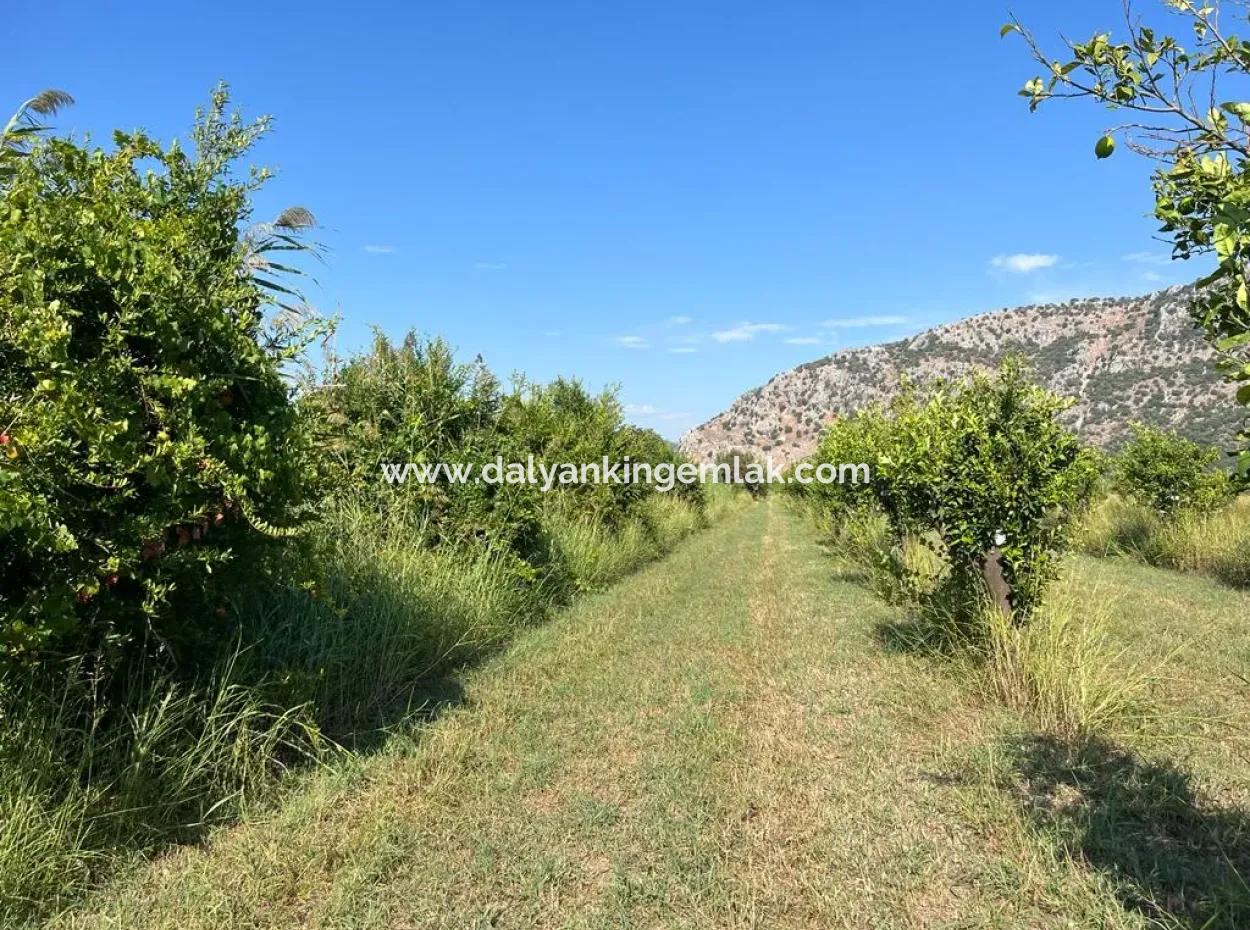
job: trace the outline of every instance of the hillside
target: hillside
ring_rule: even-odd
[[[893,395],[903,375],[918,381],[961,374],[974,366],[991,366],[1008,353],[1019,352],[1032,363],[1038,380],[1053,390],[1078,399],[1065,418],[1087,441],[1102,447],[1113,446],[1124,436],[1127,424],[1136,420],[1175,430],[1202,443],[1227,446],[1239,427],[1240,409],[1232,401],[1232,391],[1215,369],[1214,354],[1187,314],[1191,287],[1175,287],[1142,297],[1076,299],[1060,304],[1034,305],[984,314],[934,328],[905,340],[841,351],[782,373],[738,398],[727,410],[683,436],[679,445],[686,454],[701,460],[731,446],[768,454],[788,462],[810,453],[827,421]]]

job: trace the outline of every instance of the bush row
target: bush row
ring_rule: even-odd
[[[235,167],[267,128],[230,115],[223,89],[196,123],[191,148],[159,145],[143,134],[117,134],[113,150],[88,149],[68,139],[7,135],[0,189],[0,447],[0,658],[30,662],[51,655],[91,653],[103,669],[153,651],[186,668],[239,634],[236,605],[258,577],[316,584],[315,570],[300,580],[299,571],[317,563],[297,557],[325,509],[347,504],[364,508],[414,546],[478,548],[507,563],[518,584],[575,585],[542,527],[546,495],[529,486],[433,483],[391,487],[382,480],[379,463],[495,460],[672,462],[674,451],[655,433],[627,425],[614,395],[592,395],[574,380],[503,387],[482,364],[458,364],[447,344],[411,335],[397,346],[379,334],[371,351],[297,382],[291,375],[325,325],[300,304],[290,256],[308,250],[301,234],[313,221],[305,209],[286,210],[274,223],[252,224],[250,198],[266,174],[241,175]],[[624,523],[655,488],[634,483],[577,486],[559,490],[561,519],[590,520],[611,530]],[[682,490],[697,507],[699,488]]]
[[[504,385],[480,363],[459,363],[445,342],[411,335],[396,344],[379,334],[368,352],[306,372],[308,355],[328,326],[302,304],[297,267],[313,217],[296,207],[269,223],[253,223],[249,201],[267,175],[236,168],[267,127],[232,116],[221,89],[198,119],[189,146],[160,146],[143,134],[118,134],[108,152],[44,135],[38,121],[68,100],[54,93],[27,102],[0,139],[0,847],[0,911],[16,920],[55,908],[99,879],[120,856],[184,839],[264,798],[291,764],[336,755],[456,699],[455,673],[581,590],[599,588],[660,553],[734,504],[717,490],[689,486],[665,495],[646,484],[568,485],[549,493],[521,484],[386,483],[381,463],[524,461],[675,463],[675,451],[655,433],[628,425],[614,393],[593,394],[574,380]]]
[[[1177,434],[1139,423],[1130,424],[1130,437],[1112,456],[1084,446],[1055,419],[1068,402],[1029,383],[1020,361],[1008,359],[998,371],[923,386],[907,385],[890,405],[866,409],[829,425],[815,454],[816,463],[866,463],[872,471],[871,483],[791,486],[824,520],[840,549],[866,568],[881,594],[941,613],[976,614],[984,597],[994,599],[1003,612],[1023,621],[1038,605],[1062,555],[1074,543],[1090,553],[1130,553],[1150,563],[1210,574],[1241,585],[1248,576],[1243,509],[1231,505],[1237,486],[1216,449],[1205,448]]]

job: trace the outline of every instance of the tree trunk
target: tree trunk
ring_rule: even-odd
[[[1001,551],[997,546],[993,546],[985,554],[982,561],[982,573],[992,600],[996,608],[1009,617],[1012,613],[1012,605],[1011,601],[1012,589],[1004,576]]]

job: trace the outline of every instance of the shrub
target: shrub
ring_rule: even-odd
[[[950,577],[930,590],[946,596],[963,589],[971,610],[988,584],[1000,605],[1023,619],[1040,602],[1045,585],[1054,576],[1058,556],[1067,548],[1073,522],[1091,495],[1097,472],[1092,455],[1055,419],[1069,402],[1029,383],[1020,364],[1009,359],[996,374],[976,373],[956,382],[939,381],[924,389],[907,386],[887,408],[871,408],[830,425],[816,453],[821,463],[862,462],[870,466],[870,483],[816,486],[809,493],[840,517],[870,507],[886,518],[894,546],[913,538],[935,547]]]
[[[683,461],[670,444],[653,431],[625,424],[622,406],[613,390],[592,395],[578,381],[559,378],[545,386],[520,381],[504,402],[500,424],[520,460],[532,454],[537,462],[549,465],[564,463],[602,464],[603,460],[673,466]],[[595,515],[611,525],[626,518],[633,508],[655,492],[657,480],[560,485],[559,493],[570,498],[582,513]],[[679,484],[670,492],[697,505],[701,503],[702,489],[697,485]]]
[[[713,464],[717,470],[718,479],[724,483],[739,486],[756,498],[765,496],[769,489],[764,461],[755,453],[739,449],[729,449],[716,453],[713,459]]]
[[[515,453],[499,423],[504,400],[498,381],[480,361],[469,364],[457,362],[449,345],[440,339],[424,339],[410,332],[398,346],[378,332],[370,350],[331,368],[326,382],[306,393],[303,404],[318,424],[334,498],[375,511],[387,526],[402,525],[412,545],[435,546],[447,543],[476,543],[497,551],[529,554],[539,548],[538,505],[530,489],[513,485],[409,481],[397,486],[384,481],[380,466],[385,463],[471,463],[479,467],[501,453],[508,457]]]
[[[1138,423],[1130,425],[1131,438],[1113,459],[1113,471],[1116,488],[1126,496],[1165,516],[1171,516],[1183,511],[1208,512],[1227,502],[1232,492],[1232,481],[1226,473],[1211,469],[1220,454],[1218,450],[1203,447],[1181,436]]]
[[[879,459],[891,441],[894,427],[890,411],[874,403],[847,417],[833,420],[828,424],[812,457],[813,464],[827,463],[836,467],[848,463],[869,465],[871,479]],[[865,484],[853,482],[813,483],[801,484],[792,482],[786,486],[788,492],[807,500],[819,509],[827,510],[837,521],[852,513],[868,508],[881,516],[881,509],[872,489]],[[912,399],[909,394],[895,401],[895,410]]]
[[[209,575],[274,524],[286,526],[298,520],[311,477],[307,444],[283,369],[299,356],[317,328],[286,313],[272,314],[264,273],[266,251],[295,246],[298,230],[310,222],[306,211],[288,211],[276,224],[242,236],[249,214],[249,197],[266,175],[235,181],[230,169],[267,128],[226,116],[227,94],[220,89],[194,129],[194,156],[175,145],[165,150],[144,134],[116,134],[114,151],[89,150],[65,139],[38,140],[23,158],[7,160],[0,199],[0,446],[0,655],[28,655],[42,647],[108,648],[150,632],[164,645],[203,640],[205,611],[169,607],[174,591],[213,603]]]
[[[528,483],[492,482],[409,481],[400,486],[384,482],[380,468],[383,463],[470,464],[476,473],[501,458],[505,465],[533,460],[535,469],[565,464],[602,466],[602,461],[675,465],[679,461],[670,445],[652,431],[625,424],[621,405],[612,391],[593,395],[575,380],[557,379],[547,386],[520,380],[506,393],[482,362],[458,363],[446,342],[410,335],[398,346],[378,334],[370,351],[334,368],[328,382],[309,392],[305,404],[322,426],[337,498],[365,504],[388,519],[399,515],[418,546],[469,543],[514,556],[519,573],[533,575],[547,568],[551,555],[540,522],[551,499],[560,498],[560,512],[596,520],[608,531],[627,522],[634,509],[655,493],[656,482],[556,482],[550,492]],[[672,493],[698,506],[702,489],[679,484]]]

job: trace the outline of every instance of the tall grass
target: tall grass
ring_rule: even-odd
[[[598,590],[657,555],[660,549],[641,520],[633,519],[614,529],[597,520],[578,515],[556,504],[545,514],[544,525],[559,563],[565,566],[574,585],[581,590]]]
[[[316,589],[265,590],[241,608],[240,625],[250,639],[205,677],[188,681],[140,671],[124,682],[94,682],[88,661],[74,660],[56,668],[10,669],[0,679],[0,915],[15,924],[58,908],[100,880],[118,861],[196,837],[208,825],[236,818],[275,796],[289,767],[331,759],[349,748],[368,746],[387,731],[455,697],[454,672],[489,653],[576,591],[601,587],[670,549],[709,519],[696,506],[671,495],[654,495],[616,527],[551,510],[543,524],[553,560],[547,572],[526,576],[499,554],[471,547],[425,548],[367,511],[344,506],[327,515],[312,548],[322,577]],[[745,495],[717,500],[710,518],[720,518]]]
[[[1210,513],[1183,513],[1173,518],[1165,518],[1143,506],[1113,494],[1093,509],[1080,532],[1079,545],[1083,551],[1097,556],[1122,555],[1156,566],[1205,575],[1236,587],[1250,587],[1250,496],[1244,495],[1223,508]]]
[[[745,500],[745,493],[735,490],[715,491],[709,486],[708,502],[702,510],[675,494],[654,494],[637,504],[624,523],[612,526],[569,509],[556,498],[545,512],[543,523],[557,561],[562,564],[578,590],[598,590],[676,546],[679,542],[709,523],[721,519]]]
[[[728,484],[710,483],[703,486],[704,496],[703,512],[705,522],[709,524],[716,524],[732,513],[749,503],[750,497],[744,494],[741,488]]]
[[[1052,592],[1046,603],[1033,614],[1027,624],[1015,624],[1001,611],[989,607],[980,613],[984,634],[981,645],[980,679],[987,693],[1000,703],[1028,717],[1038,729],[1067,743],[1084,743],[1097,736],[1110,738],[1137,729],[1149,714],[1145,697],[1153,676],[1150,671],[1134,664],[1125,650],[1112,648],[1104,632],[1107,620],[1089,591],[1078,591],[1069,583]]]
[[[641,520],[660,552],[666,552],[707,524],[707,516],[687,501],[671,493],[653,495],[642,501],[636,509],[637,517]],[[748,498],[743,491],[732,492],[739,501]]]
[[[887,627],[888,640],[896,647],[950,661],[992,700],[1027,717],[1039,730],[1067,742],[1077,743],[1138,728],[1147,713],[1144,697],[1152,674],[1135,666],[1124,651],[1111,648],[1104,633],[1106,616],[1094,597],[1065,580],[1050,591],[1047,600],[1023,622],[995,607],[976,575],[957,577],[942,562],[934,547],[914,537],[897,544],[880,514],[860,511],[839,522],[828,535],[835,555],[858,569],[864,582],[878,595],[907,610],[907,619]]]
[[[14,919],[53,907],[83,892],[118,855],[145,852],[195,836],[206,825],[236,816],[264,797],[281,773],[294,763],[324,758],[331,752],[303,705],[282,708],[240,680],[237,663],[229,661],[216,674],[197,684],[180,683],[164,676],[112,685],[107,700],[77,662],[52,670],[10,669],[0,681],[0,913]]]
[[[387,527],[366,512],[346,505],[330,516],[316,554],[324,563],[318,590],[279,590],[252,606],[243,626],[256,632],[254,662],[264,683],[285,702],[306,701],[314,708],[318,725],[336,740],[350,742],[419,715],[440,699],[436,680],[449,670],[479,658],[543,615],[547,605],[541,585],[521,583],[502,554],[466,547],[428,548],[415,544],[401,526]]]

